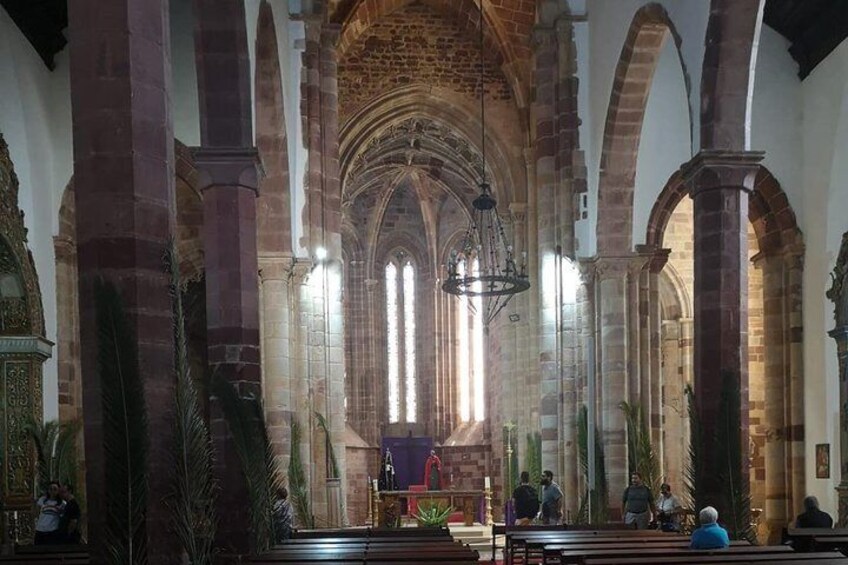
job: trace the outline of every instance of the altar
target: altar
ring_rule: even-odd
[[[399,525],[401,514],[401,501],[406,500],[411,514],[417,511],[409,501],[429,500],[436,504],[452,507],[463,513],[463,525],[468,526],[473,525],[477,516],[483,525],[490,526],[493,522],[492,518],[491,493],[490,489],[480,490],[444,490],[422,491],[399,490],[393,491],[382,491],[372,490],[372,503],[369,508],[372,520],[371,525],[377,527],[395,527]]]

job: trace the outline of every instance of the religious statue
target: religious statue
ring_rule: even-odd
[[[382,459],[380,473],[378,483],[378,489],[381,491],[396,491],[398,488],[393,462],[392,455],[389,449],[386,449]]]
[[[428,490],[432,491],[437,490],[442,490],[442,464],[439,457],[436,454],[434,450],[431,450],[430,455],[426,461],[425,465],[424,482]]]
[[[836,328],[848,326],[848,231],[843,236],[840,250],[835,267],[831,274],[832,282],[831,288],[827,291],[826,295],[834,304],[835,308],[834,312]]]

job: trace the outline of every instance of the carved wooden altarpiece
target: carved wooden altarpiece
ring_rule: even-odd
[[[848,231],[843,236],[840,251],[832,275],[832,286],[827,292],[827,296],[834,304],[835,328],[828,333],[837,343],[839,370],[840,457],[839,466],[841,476],[840,483],[837,488],[838,496],[838,527],[848,527]]]
[[[24,425],[30,418],[41,422],[43,415],[42,363],[51,355],[52,343],[45,339],[44,322],[40,290],[32,257],[27,246],[27,235],[23,215],[18,206],[18,180],[14,171],[6,143],[0,134],[0,498],[3,502],[3,533],[7,533],[8,520],[14,515],[15,536],[20,540],[31,538],[34,525],[31,510],[36,487],[34,449],[24,429]]]

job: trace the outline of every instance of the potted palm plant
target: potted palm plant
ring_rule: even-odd
[[[438,503],[431,501],[425,501],[418,504],[418,514],[411,514],[417,520],[419,527],[427,527],[434,528],[447,526],[448,517],[453,513],[454,509],[451,505],[444,506]]]

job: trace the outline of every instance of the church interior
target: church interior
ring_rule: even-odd
[[[82,527],[93,556],[113,532],[112,511],[140,500],[112,488],[120,468],[141,481],[146,502],[135,531],[150,563],[176,563],[185,539],[173,524],[175,477],[184,472],[190,489],[208,474],[214,497],[196,496],[217,519],[206,543],[227,555],[256,550],[251,464],[276,469],[275,482],[288,488],[297,529],[415,524],[416,493],[437,491],[452,508],[451,523],[499,524],[513,520],[510,497],[525,470],[534,486],[545,469],[562,490],[562,523],[624,520],[623,492],[635,470],[671,488],[697,516],[699,500],[717,507],[720,523],[740,494],[759,540],[776,544],[812,495],[840,526],[848,526],[848,7],[839,0],[0,0],[0,469],[3,539],[30,540],[35,533],[32,505],[46,479],[71,481],[84,505]],[[180,462],[191,441],[208,458]],[[51,468],[58,444],[72,454]],[[33,439],[50,428],[52,449]]]

